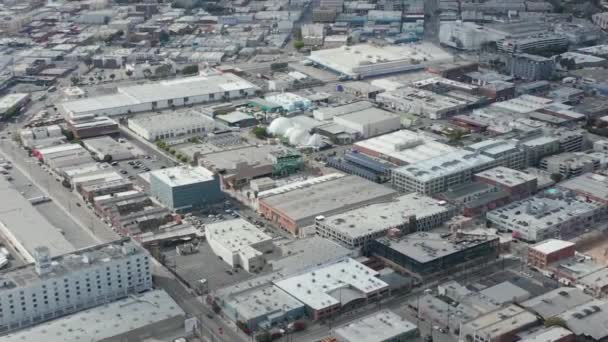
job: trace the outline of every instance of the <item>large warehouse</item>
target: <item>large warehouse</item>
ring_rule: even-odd
[[[400,118],[399,116],[384,110],[372,107],[362,110],[338,116],[334,116],[333,120],[335,123],[347,128],[355,131],[363,138],[369,138],[393,131],[398,130],[401,126]]]
[[[109,116],[123,115],[132,113],[157,110],[180,106],[218,101],[224,99],[240,98],[249,95],[253,95],[258,88],[251,83],[233,74],[227,73],[225,74],[190,77],[131,86],[118,87],[117,92],[113,94],[69,101],[59,104],[58,108],[67,118],[72,119],[104,115]]]
[[[275,222],[282,228],[295,235],[299,235],[299,228],[312,225],[316,217],[326,215],[338,214],[347,210],[369,204],[391,200],[396,195],[395,191],[387,187],[377,184],[356,176],[342,176],[315,183],[309,183],[304,186],[285,187],[281,189],[273,189],[274,194],[259,200],[259,211],[267,218]]]
[[[154,141],[158,139],[169,139],[184,136],[203,135],[209,132],[214,132],[215,123],[213,119],[203,114],[193,110],[167,113],[163,114],[140,116],[136,118],[130,118],[128,121],[128,127],[139,136],[149,141]]]
[[[430,65],[452,62],[453,56],[433,44],[427,43],[415,43],[417,44],[379,46],[364,44],[312,51],[308,59],[316,64],[350,78],[361,78],[406,71],[423,69]]]

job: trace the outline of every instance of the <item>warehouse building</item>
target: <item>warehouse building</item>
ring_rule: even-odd
[[[6,116],[15,113],[21,109],[21,107],[28,103],[30,100],[30,94],[24,93],[13,93],[4,96],[0,100],[0,116]]]
[[[497,165],[493,158],[474,152],[463,150],[456,150],[456,151],[401,167],[393,170],[391,182],[394,188],[400,191],[407,192],[416,192],[427,195],[431,195],[448,190],[450,187],[471,181],[474,174]]]
[[[74,144],[70,143],[61,145],[32,150],[32,154],[39,160],[43,162],[53,169],[57,170],[64,167],[88,163],[92,161],[92,159],[89,152],[79,144]]]
[[[400,117],[392,113],[376,108],[370,108],[334,117],[333,118],[333,122],[356,132],[360,138],[368,138],[380,135],[400,129],[401,126]]]
[[[84,147],[90,151],[94,158],[100,161],[120,161],[134,158],[133,153],[127,148],[125,144],[120,143],[109,136],[104,136],[102,137],[92,138],[86,139],[82,141]]]
[[[71,119],[99,116],[114,116],[147,111],[155,111],[180,106],[218,101],[225,99],[241,98],[253,94],[258,88],[249,82],[233,74],[228,73],[216,75],[189,77],[179,79],[162,81],[140,85],[120,86],[115,94],[92,97],[61,103],[58,107],[65,117]]]
[[[596,223],[603,217],[606,210],[600,205],[569,197],[564,198],[532,197],[491,211],[486,214],[486,218],[494,227],[502,231],[512,232],[514,237],[527,241],[534,242],[542,241],[551,238],[570,238],[582,234],[584,230]]]
[[[36,127],[21,129],[20,134],[21,142],[23,146],[31,148],[39,148],[62,144],[66,142],[66,138],[63,134],[61,127],[58,125],[49,125],[51,126]]]
[[[548,239],[538,243],[528,248],[528,254],[527,261],[529,265],[542,269],[546,269],[548,265],[565,258],[571,257],[575,255],[575,244],[572,242],[554,239]]]
[[[608,302],[604,300],[594,300],[594,301],[580,305],[558,316],[560,318],[565,322],[566,327],[576,335],[577,340],[594,341],[605,341],[608,337],[608,329],[605,328],[608,326]]]
[[[313,110],[313,117],[317,120],[321,121],[325,121],[332,120],[334,117],[356,112],[362,111],[374,107],[373,103],[366,101],[360,101],[334,107],[323,107],[317,108]]]
[[[66,121],[68,129],[73,133],[75,138],[81,139],[99,136],[103,136],[115,134],[119,132],[119,128],[117,122],[105,116],[99,116],[91,118],[86,118],[79,120],[68,120]]]
[[[522,303],[521,306],[536,314],[544,320],[560,315],[583,304],[591,302],[594,298],[587,294],[585,294],[581,289],[570,287],[560,287],[544,294],[530,299]]]
[[[0,331],[6,332],[23,328],[95,306],[103,305],[109,302],[152,289],[152,280],[148,253],[128,240],[120,240],[79,250],[71,254],[52,257],[48,247],[37,247],[34,252],[35,263],[15,268],[2,274],[4,286],[0,289],[0,303],[7,314],[0,316]],[[103,278],[94,279],[91,274],[103,274]],[[47,295],[47,289],[54,290],[55,295]],[[57,289],[57,283],[61,283],[61,289]],[[22,298],[15,302],[15,298]]]
[[[166,206],[172,210],[179,211],[189,211],[195,208],[214,204],[223,200],[224,196],[221,190],[218,177],[208,170],[202,167],[179,166],[177,167],[157,170],[150,172],[150,190],[153,196]]]
[[[333,330],[338,342],[356,342],[360,341],[371,342],[404,341],[414,339],[418,336],[418,329],[416,325],[406,320],[392,311],[388,310],[383,310],[369,316],[361,318],[339,327]]]
[[[349,174],[356,175],[365,179],[379,183],[384,183],[390,180],[390,175],[391,169],[395,167],[393,164],[376,159],[355,151],[347,152],[343,155],[330,157],[327,160],[327,166],[331,167]]]
[[[399,239],[393,239],[387,237],[369,241],[364,251],[367,255],[379,257],[398,270],[404,272],[421,281],[439,278],[462,270],[482,266],[498,257],[499,237],[483,236],[469,236],[465,234],[456,234],[446,237],[438,233],[424,232],[417,232],[412,234],[406,235]]]
[[[438,94],[427,90],[411,87],[402,87],[397,89],[379,94],[375,97],[377,102],[386,107],[398,111],[412,114],[433,119],[443,119],[456,114],[465,109],[468,104],[467,102],[456,98]]]
[[[315,221],[316,234],[322,237],[331,239],[351,249],[363,246],[369,241],[384,236],[391,229],[395,229],[405,234],[412,232],[429,230],[438,226],[451,218],[453,211],[451,207],[443,202],[424,196],[416,194],[409,194],[398,197],[392,201],[388,202],[370,205],[327,217],[318,217]]]
[[[215,125],[213,119],[197,111],[184,111],[180,112],[173,112],[164,114],[140,116],[135,118],[128,119],[128,127],[139,136],[149,141],[166,140],[183,137],[201,136],[214,131]]]
[[[526,331],[522,332],[517,335],[518,341],[525,342],[575,342],[575,337],[573,333],[565,328],[558,326],[553,326],[551,327],[543,327],[538,329],[534,329],[530,331]]]
[[[517,334],[539,324],[537,317],[533,314],[515,305],[510,305],[482,316],[475,319],[462,325],[460,332],[459,340],[468,342],[479,341],[496,342],[513,340]]]
[[[239,218],[237,219],[214,223],[206,225],[205,230],[205,235],[206,239],[214,253],[233,268],[241,267],[248,272],[257,272],[262,270],[266,263],[265,254],[273,251],[272,237],[266,234],[244,219]]]
[[[407,71],[423,69],[428,66],[454,61],[452,55],[430,43],[422,43],[418,44],[378,46],[367,44],[363,44],[351,46],[343,46],[338,48],[313,51],[307,58],[315,64],[350,78],[362,78]]]
[[[389,285],[378,278],[378,272],[350,258],[347,258],[334,263],[318,266],[304,273],[288,277],[274,282],[275,285],[293,297],[306,305],[308,316],[314,320],[318,320],[333,316],[342,309],[354,308],[380,299],[389,294]]]
[[[269,190],[273,195],[264,195],[258,203],[260,213],[266,218],[276,223],[282,228],[295,235],[299,235],[299,228],[313,225],[316,217],[321,216],[327,216],[343,212],[347,210],[369,204],[390,200],[395,196],[396,192],[390,188],[377,184],[356,176],[342,175],[331,179],[324,178],[315,183],[310,183],[300,186],[286,187]]]
[[[406,130],[401,130],[393,133],[386,134],[373,138],[357,142],[353,145],[353,149],[357,151],[368,155],[372,157],[386,160],[397,165],[406,165],[433,158],[456,150],[455,148],[437,141],[428,135],[423,133]]]

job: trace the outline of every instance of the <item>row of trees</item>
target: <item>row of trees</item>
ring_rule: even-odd
[[[156,146],[165,151],[176,157],[178,160],[184,163],[188,163],[189,162],[189,158],[187,156],[180,153],[172,147],[168,145],[165,141],[159,139],[155,141]]]

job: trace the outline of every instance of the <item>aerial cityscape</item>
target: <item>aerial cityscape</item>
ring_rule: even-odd
[[[0,0],[0,342],[608,342],[608,0]]]

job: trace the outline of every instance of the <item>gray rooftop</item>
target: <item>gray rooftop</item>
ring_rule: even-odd
[[[577,306],[591,301],[594,298],[584,293],[581,289],[566,287],[562,287],[533,298],[520,304],[524,307],[536,313],[545,319],[559,315]]]
[[[506,281],[485,289],[479,292],[483,295],[489,297],[494,301],[502,304],[517,301],[517,299],[526,299],[530,297],[530,293],[527,291],[511,283],[511,282]]]
[[[536,176],[520,171],[501,166],[483,171],[476,174],[475,175],[486,179],[491,180],[499,184],[502,184],[510,187],[515,186],[536,180]]]
[[[384,310],[365,317],[364,317],[348,323],[335,329],[335,334],[347,341],[376,342],[388,341],[401,336],[412,333],[417,330],[417,326],[390,310]]]
[[[587,173],[582,175],[566,180],[558,184],[558,187],[569,190],[571,190],[579,194],[594,197],[599,200],[608,201],[608,177],[602,175],[591,173]]]
[[[239,319],[247,321],[262,316],[276,314],[280,312],[286,313],[304,306],[303,304],[275,285],[269,285],[254,290],[240,293],[227,300],[226,304],[232,306],[237,310]]]
[[[458,150],[443,155],[398,168],[392,171],[409,177],[417,179],[421,181],[428,181],[439,177],[446,176],[467,170],[478,168],[491,164],[494,160],[493,158],[473,152],[462,150]]]
[[[590,340],[598,341],[603,340],[608,336],[608,302],[600,300],[595,300],[575,307],[558,316],[566,322],[567,327],[578,336],[585,336],[590,338]]]

